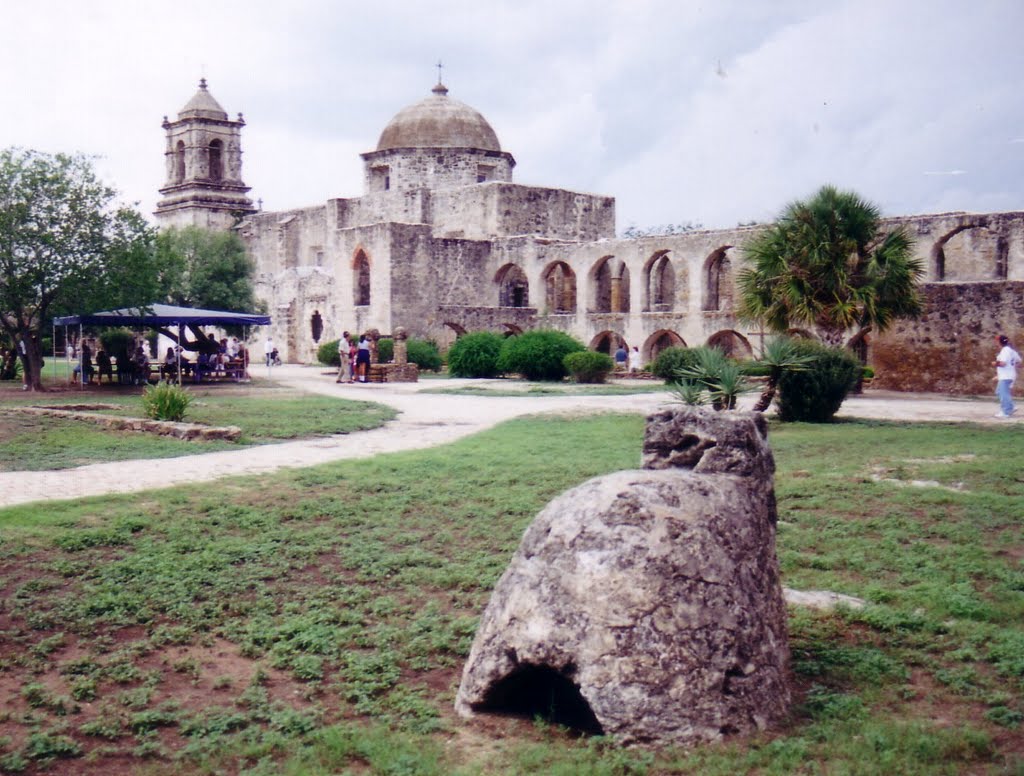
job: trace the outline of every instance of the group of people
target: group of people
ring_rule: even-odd
[[[95,376],[97,384],[101,384],[105,375],[109,384],[115,382],[114,361],[102,347],[96,351],[94,364],[92,348],[88,342],[83,341],[75,364],[72,370],[71,383],[78,384],[80,380],[85,385],[91,384]],[[150,363],[146,345],[141,340],[128,348],[129,355],[117,359],[117,380],[122,383],[140,385],[147,384],[150,373]]]
[[[631,373],[636,373],[642,371],[642,356],[636,345],[629,351],[624,343],[621,343],[615,352],[614,357],[615,366],[617,370],[628,371]]]
[[[368,382],[371,359],[371,346],[369,338],[364,334],[357,340],[345,331],[338,342],[339,370],[336,382],[343,383]]]

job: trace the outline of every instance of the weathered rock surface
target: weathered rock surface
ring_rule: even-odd
[[[785,715],[790,698],[786,678],[789,645],[775,549],[774,467],[764,420],[759,414],[713,413],[691,408],[677,408],[649,416],[644,448],[645,470],[619,472],[591,480],[553,500],[533,521],[510,565],[496,587],[476,635],[457,696],[456,708],[464,717],[486,710],[550,714],[555,720],[630,742],[686,743],[765,728]]]

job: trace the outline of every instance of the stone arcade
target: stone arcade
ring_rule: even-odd
[[[161,226],[190,224],[239,230],[255,262],[257,295],[266,301],[274,322],[272,333],[286,361],[314,361],[316,349],[309,322],[315,310],[322,314],[326,339],[374,328],[386,335],[401,325],[411,336],[433,338],[444,347],[463,331],[482,329],[513,333],[540,326],[567,331],[593,348],[609,352],[621,340],[639,347],[646,362],[667,346],[713,344],[739,356],[759,353],[763,334],[737,322],[733,311],[734,281],[744,243],[759,227],[699,231],[678,235],[623,239],[615,238],[615,201],[610,197],[514,183],[515,161],[481,113],[451,97],[440,82],[426,98],[398,112],[382,131],[375,150],[364,153],[364,195],[284,212],[256,212],[241,177],[241,115],[233,122],[202,83],[174,122],[165,119],[167,178],[155,216]],[[904,224],[916,241],[915,251],[927,266],[926,313],[920,321],[899,324],[892,332],[850,343],[879,371],[875,385],[906,390],[988,393],[991,334],[1000,329],[1020,341],[1024,336],[1024,212],[986,214],[950,213],[888,219],[891,225]]]

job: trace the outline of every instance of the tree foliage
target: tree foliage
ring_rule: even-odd
[[[916,288],[923,275],[923,264],[912,256],[912,240],[904,229],[883,230],[879,209],[855,193],[825,186],[808,200],[791,203],[777,221],[751,240],[744,249],[748,265],[739,274],[740,303],[737,314],[745,320],[759,322],[775,332],[785,332],[795,327],[810,327],[824,342],[834,346],[842,344],[846,333],[853,329],[858,333],[871,329],[883,332],[895,319],[918,316],[923,308]]]
[[[553,330],[532,330],[505,340],[496,366],[499,371],[506,373],[519,373],[528,380],[545,381],[560,381],[568,375],[563,360],[569,353],[586,350],[585,346],[580,342],[566,333]]]
[[[174,227],[162,231],[156,238],[155,251],[159,279],[165,300],[170,304],[210,309],[252,312],[256,307],[252,280],[253,266],[241,239],[236,233],[207,230],[192,226]]]
[[[477,331],[464,334],[453,343],[447,354],[449,373],[454,377],[477,378],[494,378],[500,373],[496,365],[505,339],[501,335],[490,331]]]
[[[150,293],[152,280],[150,244],[152,232],[138,212],[117,204],[115,191],[100,182],[89,159],[83,155],[49,154],[10,147],[0,151],[0,324],[17,344],[24,365],[26,387],[41,391],[41,333],[52,315],[91,303],[119,302],[139,291]]]

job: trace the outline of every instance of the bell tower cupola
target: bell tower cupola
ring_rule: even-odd
[[[245,123],[241,113],[233,121],[208,90],[205,78],[199,82],[199,89],[178,114],[177,120],[171,121],[164,117],[163,125],[166,135],[165,161],[167,177],[154,215],[161,228],[192,225],[210,229],[224,230],[232,228],[241,217],[256,212],[252,202],[246,195],[249,190],[241,178],[241,129]]]

